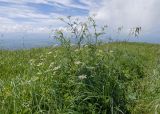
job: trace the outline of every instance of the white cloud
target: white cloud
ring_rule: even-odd
[[[160,1],[158,0],[102,0],[101,3],[102,4],[98,6],[100,7],[95,9],[91,7],[90,14],[96,13],[97,15],[96,19],[101,22],[109,24],[111,26],[122,26],[122,25],[127,28],[129,28],[137,26],[141,26],[143,30],[148,30],[156,28],[160,23],[160,6]]]
[[[59,7],[61,6],[58,4],[66,5],[64,6],[76,8],[86,9],[86,7],[82,7],[84,6],[78,4],[74,4],[72,0],[65,0],[61,1],[55,0],[35,0],[31,1],[25,0],[0,0],[0,2],[7,2],[11,5],[7,6],[0,5],[0,24],[4,26],[0,28],[0,32],[15,32],[24,31],[24,29],[29,32],[48,32],[48,30],[51,26],[55,28],[57,28],[60,26],[62,26],[62,23],[58,20],[56,19],[59,17],[64,17],[64,15],[55,13],[46,14],[38,12],[33,8],[26,5],[27,2],[34,3],[42,3],[52,5],[56,5]],[[43,30],[46,29],[48,29],[47,30]]]
[[[90,15],[95,14],[93,13],[97,14],[96,19],[100,24],[107,24],[112,27],[125,26],[123,27],[129,29],[129,28],[137,26],[141,26],[142,28],[145,32],[153,30],[159,31],[160,21],[160,6],[160,1],[158,0],[78,0],[82,3],[87,5],[83,6],[83,5],[77,3],[76,4],[74,0],[24,0],[0,0],[6,2],[11,3],[15,3],[9,7],[4,6],[0,6],[0,7],[0,24],[4,26],[0,28],[0,31],[5,31],[4,28],[8,30],[9,31],[17,31],[24,30],[21,28],[30,29],[27,31],[31,30],[35,32],[40,32],[45,31],[43,32],[48,32],[48,28],[51,26],[57,28],[63,25],[62,24],[62,23],[55,18],[60,17],[64,17],[64,15],[55,13],[45,14],[35,11],[35,9],[25,5],[27,2],[36,3],[41,3],[53,5],[51,2],[53,2],[58,5],[60,5],[58,3],[62,4],[68,7],[71,7],[84,9],[88,9]],[[14,17],[19,18],[29,19],[33,21],[25,22],[21,23],[11,19],[12,18],[16,18]],[[79,16],[79,18],[83,19],[84,17],[83,16]],[[1,16],[2,15],[7,15],[5,16]]]
[[[59,3],[69,7],[79,8],[83,9],[87,9],[87,8],[83,6],[78,4],[74,4],[73,1],[75,0],[71,1],[73,0],[47,0],[49,1]]]

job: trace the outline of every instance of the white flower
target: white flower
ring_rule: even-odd
[[[41,75],[42,73],[43,72],[38,72],[37,75]]]
[[[83,80],[87,78],[87,75],[81,75],[77,77],[81,80]]]
[[[75,52],[78,52],[79,50],[80,49],[76,49]]]
[[[86,45],[83,47],[88,47],[88,45]]]
[[[53,53],[51,52],[46,53],[49,55]]]
[[[104,52],[102,50],[98,50],[99,54],[100,53]]]
[[[45,73],[51,72],[50,68],[49,70],[46,70]]]
[[[38,67],[43,65],[43,63],[40,63],[37,65]]]
[[[78,65],[82,63],[83,62],[77,61],[73,63],[76,63],[74,64]]]
[[[36,81],[40,78],[38,77],[32,77],[31,79],[32,81]]]
[[[34,62],[36,60],[32,59],[28,62]]]
[[[49,66],[49,68],[53,67],[54,63],[53,61]]]
[[[35,61],[36,60],[32,59],[29,61],[30,65],[33,65]]]
[[[95,67],[88,66],[87,68],[91,70],[95,69],[93,68]]]
[[[58,57],[56,56],[58,55],[54,55],[54,58]]]
[[[111,50],[110,49],[110,53],[113,53],[115,51]]]
[[[58,66],[54,68],[53,71],[55,71],[61,68],[62,67]]]

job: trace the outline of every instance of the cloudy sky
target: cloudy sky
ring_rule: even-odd
[[[112,28],[120,26],[122,26],[126,29],[133,28],[131,27],[141,26],[144,34],[149,36],[153,35],[160,38],[160,0],[0,0],[0,32],[20,32],[25,31],[39,33],[44,33],[49,31],[51,27],[53,28],[57,28],[62,26],[62,23],[58,20],[57,19],[58,17],[62,17],[70,15],[74,17],[78,17],[82,19],[83,19],[87,16],[94,14],[96,14],[96,19],[98,23],[103,24],[107,24]]]

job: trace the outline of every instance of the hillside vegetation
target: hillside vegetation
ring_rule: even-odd
[[[67,26],[62,29],[55,30],[52,36],[59,42],[59,46],[53,47],[35,49],[11,51],[3,50],[0,51],[0,114],[159,114],[160,112],[160,45],[140,43],[114,42],[109,38],[108,39],[106,33],[108,26],[99,27],[92,17],[88,17],[87,21],[81,22],[77,19],[73,20],[70,15],[66,19],[60,18]],[[134,35],[137,38],[140,33],[142,27],[137,27],[132,30],[130,35]],[[106,38],[110,43],[105,44],[101,38]],[[120,32],[121,28],[117,30]],[[73,41],[75,45],[72,45]]]
[[[84,45],[80,48],[68,44],[57,47],[52,47],[35,49],[10,51],[4,50],[0,50],[0,114],[48,114],[120,114],[160,114],[160,45],[139,43],[116,42],[107,44],[97,45],[88,44]]]

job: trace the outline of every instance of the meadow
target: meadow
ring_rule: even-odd
[[[67,47],[55,47],[41,48],[26,50],[18,50],[14,51],[2,50],[0,52],[0,114],[27,114],[31,113],[38,114],[42,113],[59,114],[99,114],[160,114],[160,66],[159,62],[160,52],[160,45],[140,43],[135,43],[117,42],[113,43],[105,44],[95,47],[91,45],[85,45],[79,49],[73,46]]]
[[[99,36],[103,35],[106,26],[102,27],[102,29],[99,33],[93,18],[88,18],[89,22],[78,23],[77,20],[72,22],[68,16],[69,22],[67,22],[61,18],[60,20],[65,22],[68,26],[70,33],[77,40],[76,44],[72,45],[71,41],[68,37],[64,30],[56,30],[54,38],[60,41],[60,45],[55,47],[36,48],[25,50],[0,50],[0,114],[159,114],[160,112],[160,45],[156,44],[120,42],[114,42],[104,43],[99,41]],[[139,35],[139,28],[136,28],[135,35]],[[90,24],[92,28],[92,32],[89,32]]]

